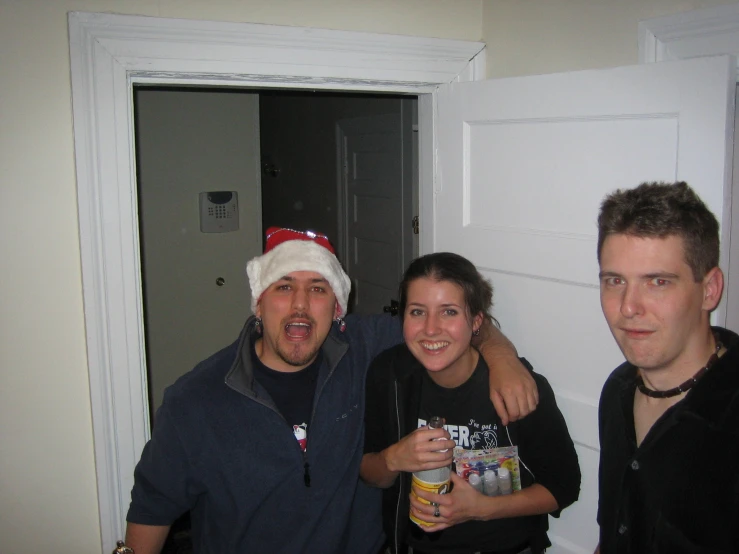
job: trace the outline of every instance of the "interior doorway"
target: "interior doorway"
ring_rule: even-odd
[[[250,297],[244,269],[247,260],[261,253],[263,232],[272,225],[327,233],[354,284],[392,294],[407,263],[417,255],[417,241],[412,241],[412,218],[417,212],[417,157],[413,129],[417,119],[416,96],[282,90],[135,86],[134,91],[137,184],[149,411],[152,425],[166,387],[201,361],[235,340],[249,312]],[[173,525],[164,552],[190,552],[189,521],[187,514]],[[228,197],[229,225],[209,228],[208,212],[209,198]],[[348,309],[363,312],[379,311],[394,299],[377,293],[375,304],[357,301],[370,295],[353,295]],[[411,247],[402,248],[404,237]],[[380,252],[380,259],[367,253]]]
[[[261,253],[264,230],[272,225],[327,233],[355,286],[382,290],[373,303],[350,302],[350,311],[377,312],[389,303],[403,269],[417,253],[417,241],[412,240],[412,218],[417,212],[417,157],[413,129],[416,116],[415,96],[302,91],[138,86],[134,88],[138,201],[149,401],[151,415],[158,409],[165,388],[195,364],[235,340],[249,311],[250,299],[244,268],[246,260]],[[232,194],[237,217],[233,227],[205,233],[202,208],[209,195],[223,192]],[[380,168],[381,184],[371,178]],[[405,240],[411,245],[407,249],[399,246]]]

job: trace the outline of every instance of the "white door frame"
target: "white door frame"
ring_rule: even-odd
[[[730,54],[736,57],[739,70],[739,4],[735,3],[716,7],[692,11],[640,21],[638,28],[639,56],[640,63],[647,63],[685,59],[704,56]],[[717,323],[739,331],[739,263],[739,176],[735,175],[725,181],[722,221],[732,223],[721,227],[721,247],[722,265],[729,270],[725,275],[725,286],[724,299],[716,313]],[[733,148],[732,137],[727,137],[727,148]],[[733,149],[726,153],[731,158]],[[734,159],[734,168],[739,160]]]
[[[639,63],[646,63],[686,59],[695,57],[726,54],[737,56],[739,52],[739,4],[735,3],[716,7],[679,13],[672,15],[648,19],[640,21],[638,27]]]
[[[408,93],[419,95],[420,201],[422,228],[420,252],[433,251],[434,188],[436,180],[434,115],[436,88],[455,80],[476,80],[484,77],[484,44],[475,42],[251,24],[169,19],[78,12],[69,14],[69,30],[83,290],[102,549],[109,552],[122,533],[136,462],[149,435],[139,247],[132,92],[133,84],[149,84],[303,88]]]

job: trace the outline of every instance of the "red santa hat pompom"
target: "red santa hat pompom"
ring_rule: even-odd
[[[251,307],[254,312],[263,292],[272,284],[291,272],[302,271],[310,271],[318,273],[328,281],[336,297],[341,311],[340,316],[346,315],[348,298],[351,287],[351,282],[335,255],[335,251],[326,236],[310,231],[298,231],[284,228],[270,227],[266,233],[265,253],[249,261],[246,268],[252,295]]]

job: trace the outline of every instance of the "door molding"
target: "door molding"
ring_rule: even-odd
[[[278,26],[74,12],[69,14],[69,30],[80,240],[87,348],[102,550],[109,551],[122,536],[135,465],[149,436],[139,246],[132,96],[133,84],[199,85],[245,87],[274,87],[393,92],[419,94],[421,212],[428,215],[421,239],[422,252],[433,251],[433,184],[436,178],[434,144],[435,94],[438,86],[457,80],[484,79],[484,44],[477,42]]]
[[[739,56],[739,3],[679,13],[640,21],[638,27],[639,63],[645,63],[686,59],[694,57],[727,54]]]

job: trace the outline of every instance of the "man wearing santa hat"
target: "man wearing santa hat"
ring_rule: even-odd
[[[367,367],[376,354],[403,340],[399,322],[390,316],[346,316],[350,282],[325,235],[271,227],[267,232],[265,252],[247,263],[254,315],[248,319],[238,341],[199,364],[168,389],[156,416],[154,430],[137,466],[125,542],[138,554],[159,553],[174,520],[190,510],[195,553],[378,553],[383,541],[378,492],[357,479],[363,449],[364,381]],[[498,331],[491,328],[481,351],[495,372],[497,390],[491,394],[504,419],[521,417],[536,407],[537,395],[533,381],[519,364],[513,348]]]

